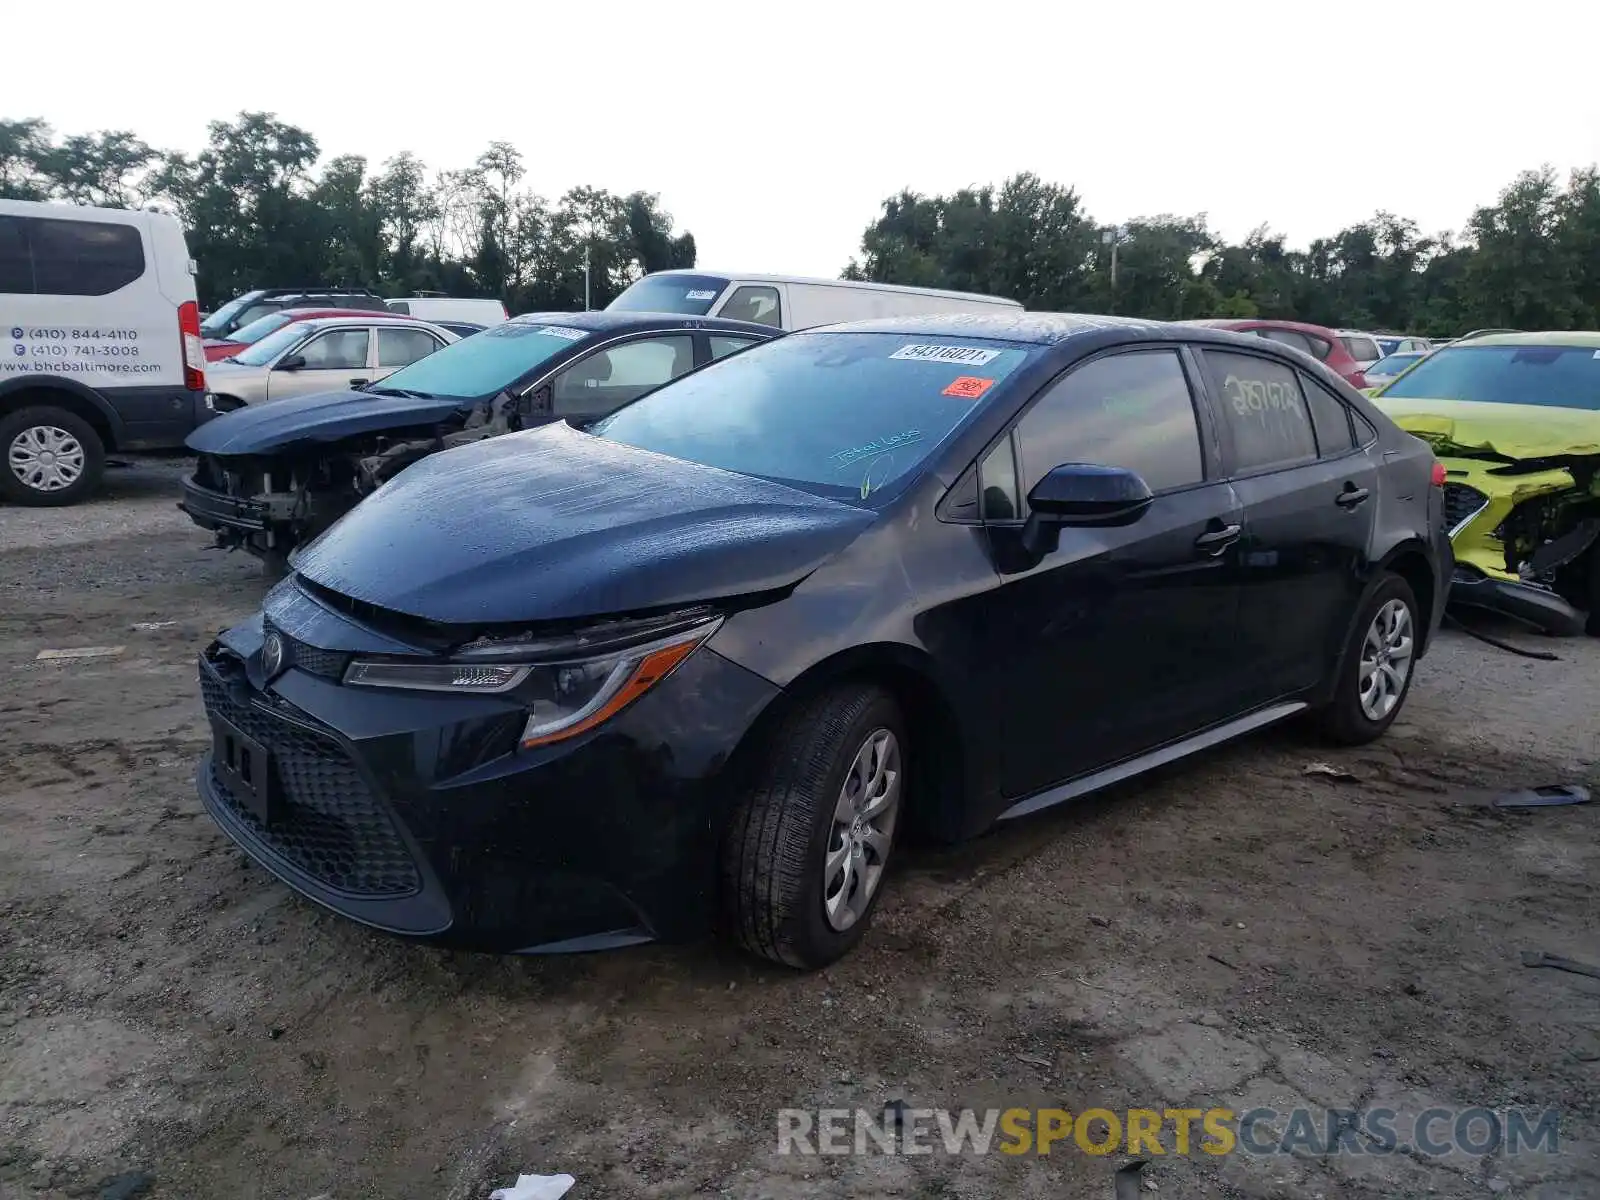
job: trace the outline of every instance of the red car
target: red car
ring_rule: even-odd
[[[1367,383],[1360,365],[1343,345],[1338,335],[1331,329],[1313,324],[1284,320],[1252,318],[1216,318],[1180,322],[1250,334],[1294,347],[1321,361],[1357,389],[1365,388]]]
[[[228,358],[238,353],[254,342],[290,324],[317,318],[334,317],[354,317],[369,318],[377,315],[389,320],[405,321],[407,317],[391,312],[376,313],[370,310],[324,308],[298,308],[279,310],[263,316],[232,332],[227,339],[208,339],[203,343],[206,360],[212,362]]]

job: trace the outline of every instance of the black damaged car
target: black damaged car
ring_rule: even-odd
[[[908,834],[957,840],[1281,720],[1305,714],[1343,743],[1377,738],[1395,720],[1442,613],[1451,560],[1441,521],[1442,473],[1431,452],[1314,360],[1273,343],[1199,328],[1069,316],[903,318],[794,333],[664,387],[583,431],[563,422],[438,453],[409,468],[300,553],[257,617],[220,635],[198,663],[215,742],[197,777],[205,805],[226,834],[295,889],[332,910],[392,934],[499,951],[577,950],[691,936],[715,924],[757,954],[811,968],[844,955],[867,928],[897,842]]]
[[[245,549],[279,572],[293,549],[314,537],[401,469],[439,450],[558,420],[591,421],[700,366],[782,333],[761,324],[671,314],[587,312],[526,314],[451,344],[373,383],[347,390],[272,401],[228,412],[202,425],[185,443],[198,456],[194,473],[184,480],[180,506],[195,523],[215,534],[219,547]]]

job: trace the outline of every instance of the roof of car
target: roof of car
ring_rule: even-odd
[[[1335,336],[1335,331],[1328,327],[1285,319],[1254,317],[1250,318],[1221,318],[1191,319],[1178,322],[1180,324],[1223,329],[1256,328],[1280,328],[1316,334],[1325,338]]]
[[[1021,307],[1020,303],[1010,298],[991,294],[883,283],[873,281],[785,275],[704,269],[696,267],[667,269],[650,273],[649,277],[678,275],[718,277],[746,283],[789,283],[943,296],[968,300],[986,301],[1001,306]]]
[[[757,333],[769,338],[783,332],[774,327],[757,323],[691,315],[604,309],[576,312],[532,312],[519,314],[510,319],[516,323],[547,325],[598,332],[670,328]]]
[[[1600,348],[1600,331],[1539,331],[1512,333],[1484,334],[1470,339],[1470,346],[1559,346],[1589,348]]]
[[[818,327],[808,332],[868,332],[920,337],[940,336],[982,338],[1045,345],[1058,344],[1076,336],[1118,328],[1152,331],[1161,328],[1163,323],[1115,316],[1018,311],[1014,313],[1002,312],[992,313],[961,313],[908,315],[849,322]]]

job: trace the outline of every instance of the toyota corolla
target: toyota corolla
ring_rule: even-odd
[[[444,451],[407,468],[300,553],[257,617],[220,635],[198,664],[215,743],[198,770],[203,803],[230,838],[306,897],[369,926],[420,939],[504,951],[573,950],[688,937],[713,926],[772,960],[812,968],[844,955],[867,929],[897,843],[908,834],[955,840],[1284,719],[1306,714],[1344,743],[1377,738],[1397,717],[1441,613],[1451,564],[1442,521],[1443,470],[1430,452],[1319,363],[1269,342],[1198,327],[1038,315],[904,318],[803,332],[749,350],[662,388],[583,431],[563,423]]]

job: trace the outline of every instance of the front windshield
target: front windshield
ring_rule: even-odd
[[[641,278],[619,295],[606,307],[610,310],[677,313],[687,315],[706,315],[729,281],[725,278],[705,275],[657,274]]]
[[[261,292],[250,292],[231,300],[210,314],[202,325],[200,331],[203,337],[217,338],[222,337],[236,315],[259,296]]]
[[[1391,384],[1380,394],[1385,398],[1427,398],[1571,408],[1600,412],[1600,349],[1595,346],[1530,345],[1464,346],[1439,349]]]
[[[266,365],[295,344],[308,332],[307,326],[298,323],[285,326],[261,338],[240,352],[232,356],[231,361],[242,365],[255,366]]]
[[[592,336],[593,331],[554,325],[527,323],[517,318],[444,347],[422,359],[387,376],[376,390],[403,390],[437,397],[467,399],[495,395],[562,351]]]
[[[593,434],[640,448],[736,472],[768,478],[843,498],[864,499],[910,474],[992,394],[992,389],[1024,362],[1033,350],[990,340],[869,333],[799,333],[746,350],[651,393],[591,427]]]
[[[280,312],[261,317],[239,328],[228,335],[227,340],[244,345],[249,345],[293,322],[295,318]]]

